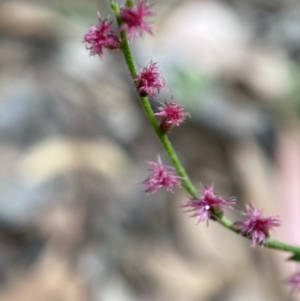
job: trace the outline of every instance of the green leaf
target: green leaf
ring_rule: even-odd
[[[300,254],[295,253],[290,257],[287,259],[291,261],[296,261],[300,262]]]

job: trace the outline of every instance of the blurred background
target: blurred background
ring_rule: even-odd
[[[110,13],[108,1],[94,0],[1,0],[0,8],[0,301],[149,301],[153,300],[176,301],[275,301],[298,300],[283,283],[283,279],[297,270],[297,264],[286,261],[288,255],[258,247],[250,249],[250,242],[233,234],[214,223],[199,225],[178,207],[187,200],[187,193],[178,189],[171,195],[162,190],[151,196],[144,195],[140,182],[148,176],[145,160],[155,161],[159,153],[165,164],[170,164],[143,114],[120,52],[106,52],[103,59],[89,56],[81,39],[89,26],[97,22],[97,9],[104,17]],[[300,244],[300,12],[300,2],[295,0],[255,0],[199,1],[160,0],[155,5],[157,16],[153,21],[155,35],[134,41],[133,50],[137,62],[142,65],[152,60],[159,63],[171,92],[159,95],[159,100],[172,95],[191,113],[192,118],[171,132],[170,138],[190,176],[200,190],[202,185],[214,183],[216,192],[226,197],[237,196],[237,210],[242,210],[246,203],[253,202],[268,215],[280,214],[283,224],[273,235],[289,243]],[[241,218],[238,211],[227,214],[234,220]]]

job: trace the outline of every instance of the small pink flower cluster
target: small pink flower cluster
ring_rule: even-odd
[[[155,97],[155,90],[156,90],[158,94],[161,88],[167,89],[167,87],[160,71],[157,65],[157,63],[150,62],[147,66],[141,67],[141,68],[140,72],[136,75],[135,80],[136,87],[138,91],[141,96],[146,96]]]
[[[294,293],[300,292],[300,270],[297,271],[297,272],[292,275],[288,278],[286,279],[285,283],[292,286],[293,290],[293,294]]]
[[[213,186],[208,186],[203,189],[201,196],[196,198],[192,198],[180,207],[186,209],[191,214],[188,216],[197,218],[197,223],[205,222],[208,224],[209,220],[216,220],[222,217],[225,210],[230,210],[235,203],[235,198],[224,198],[215,194],[213,190]],[[269,236],[269,232],[275,227],[281,226],[278,216],[263,217],[262,210],[256,209],[252,203],[251,205],[247,205],[244,213],[245,217],[243,220],[235,222],[234,225],[239,233],[252,240],[252,247],[266,244]],[[144,32],[153,34],[153,29],[145,19],[156,14],[151,9],[152,5],[146,3],[147,0],[138,0],[136,5],[121,7],[119,14],[120,21],[119,31],[125,33],[127,38],[131,41],[138,36],[142,37]],[[102,58],[104,49],[112,50],[121,48],[124,41],[113,31],[112,24],[108,19],[102,19],[98,12],[99,23],[90,27],[84,36],[83,41],[90,52],[90,55],[98,55]],[[163,165],[159,156],[157,162],[148,161],[150,175],[141,183],[146,186],[144,191],[148,194],[152,194],[162,187],[166,187],[167,191],[172,191],[175,186],[179,186],[183,178],[175,174],[174,167]],[[139,72],[132,77],[137,91],[141,97],[148,97],[155,98],[162,88],[168,90],[157,63],[151,61],[148,65],[140,67]],[[166,134],[174,127],[180,125],[189,115],[172,97],[171,101],[164,100],[154,115],[161,118],[160,125],[161,133]],[[300,273],[299,271],[286,280],[286,283],[292,285],[295,291],[300,291]]]
[[[264,244],[269,236],[269,230],[275,227],[280,226],[280,221],[278,216],[262,217],[262,211],[255,208],[253,204],[249,205],[246,205],[246,210],[243,214],[247,217],[241,221],[235,222],[235,226],[241,229],[241,233],[248,237],[252,239],[252,248],[257,244]]]
[[[120,30],[124,30],[127,34],[128,38],[132,41],[138,34],[141,38],[144,32],[148,32],[149,34],[153,34],[153,31],[150,25],[144,19],[152,16],[156,14],[150,9],[152,5],[148,4],[144,0],[140,0],[134,7],[121,7],[120,17],[123,23],[120,28]]]
[[[121,43],[118,37],[114,32],[112,28],[112,22],[110,22],[106,19],[102,20],[100,14],[98,13],[99,24],[91,26],[88,30],[84,36],[82,41],[86,43],[86,48],[90,51],[90,55],[99,55],[101,58],[103,55],[103,49],[109,49],[111,50],[116,49],[120,49]]]
[[[167,188],[167,191],[171,191],[172,193],[172,189],[175,185],[180,186],[180,182],[182,178],[174,174],[174,168],[170,166],[164,166],[161,161],[160,156],[158,156],[158,163],[156,163],[151,161],[147,162],[150,166],[150,175],[141,183],[146,186],[145,191],[148,194],[152,194],[156,192],[159,188],[163,187],[163,186]]]
[[[213,185],[209,187],[204,187],[202,195],[199,199],[192,199],[181,206],[183,208],[188,208],[188,212],[191,212],[190,217],[195,217],[198,219],[198,223],[205,221],[208,223],[209,219],[214,219],[216,214],[219,212],[223,212],[226,209],[232,209],[232,205],[236,202],[234,198],[225,199],[217,195],[213,191]]]
[[[171,102],[167,102],[166,99],[160,108],[159,107],[159,112],[154,114],[154,115],[158,116],[163,117],[160,124],[160,127],[163,133],[166,133],[170,131],[174,126],[179,126],[187,117],[191,117],[189,113],[184,112],[184,107],[178,105],[172,98]]]

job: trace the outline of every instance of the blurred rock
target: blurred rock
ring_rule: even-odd
[[[166,21],[163,30],[159,31],[156,45],[159,63],[164,66],[168,66],[172,63],[177,65],[181,64],[195,68],[202,69],[211,74],[217,74],[234,70],[239,67],[245,58],[250,37],[246,27],[243,24],[232,12],[228,6],[219,2],[211,1],[203,1],[201,2],[191,2],[178,7]]]

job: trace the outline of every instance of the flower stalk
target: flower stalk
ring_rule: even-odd
[[[137,90],[140,102],[149,121],[168,156],[178,174],[182,179],[181,184],[189,194],[192,199],[198,199],[199,197],[198,193],[195,187],[192,183],[180,161],[171,143],[166,134],[162,132],[160,127],[155,117],[148,98],[147,96],[141,96],[138,90]],[[137,70],[127,36],[124,30],[120,30],[121,40],[121,51],[124,57],[128,69],[133,79],[137,76]],[[294,254],[300,254],[300,247],[291,245],[281,242],[269,237],[264,242],[263,246],[272,249],[290,252]],[[230,220],[223,215],[215,220],[228,229],[247,238],[247,234],[242,234],[240,229]],[[122,25],[122,21],[120,17],[120,11],[118,6],[113,0],[110,5],[115,14],[117,22],[120,28]]]
[[[191,197],[195,198],[199,197],[197,191],[186,172],[179,159],[170,141],[167,136],[162,132],[158,123],[155,117],[149,101],[148,97],[139,95],[140,102],[149,121],[168,156],[178,174],[182,179],[182,185],[190,195]],[[124,30],[120,31],[121,39],[121,51],[123,54],[126,64],[131,75],[133,79],[137,76],[137,69],[133,57],[129,42],[127,38],[126,34]],[[118,25],[122,27],[122,21],[120,17],[120,11],[118,5],[113,0],[111,3],[112,10],[114,11]],[[138,90],[138,94],[140,94]]]
[[[151,9],[151,5],[147,4],[146,0],[139,0],[135,6],[132,0],[126,0],[125,5],[120,8],[115,1],[111,0],[110,4],[118,25],[120,37],[115,34],[108,19],[102,19],[98,14],[99,26],[92,26],[84,37],[84,41],[91,55],[103,56],[103,49],[120,49],[123,55],[141,104],[150,123],[169,158],[173,166],[164,166],[159,156],[157,163],[148,160],[150,175],[142,182],[145,186],[145,193],[152,194],[163,186],[170,192],[174,186],[181,186],[188,192],[190,200],[181,206],[189,212],[191,217],[195,217],[198,223],[211,220],[219,223],[227,229],[252,241],[252,247],[259,245],[269,248],[291,253],[289,260],[300,261],[300,246],[291,245],[274,239],[269,235],[270,230],[280,225],[280,219],[276,216],[264,217],[261,210],[255,208],[254,205],[246,206],[245,219],[234,223],[224,216],[224,210],[232,209],[232,205],[236,202],[234,198],[225,199],[215,194],[213,190],[213,186],[205,187],[201,194],[196,190],[180,161],[167,135],[170,130],[184,121],[185,117],[191,117],[188,113],[184,112],[184,108],[176,103],[174,99],[169,102],[165,100],[158,112],[154,114],[148,97],[154,98],[161,88],[168,90],[157,64],[152,62],[138,71],[134,60],[129,42],[138,36],[142,36],[144,32],[152,34],[152,28],[145,19],[155,14]],[[300,285],[300,274],[298,272],[286,281],[299,291]],[[156,116],[162,119],[159,125]]]

